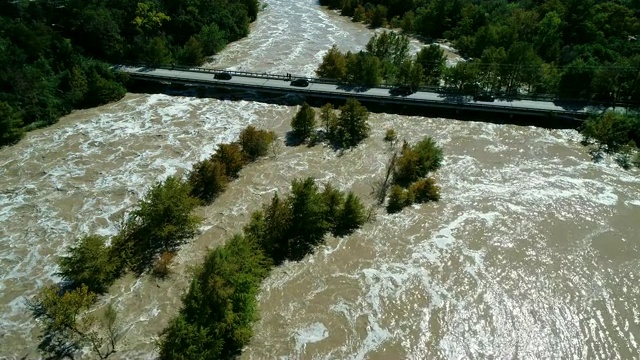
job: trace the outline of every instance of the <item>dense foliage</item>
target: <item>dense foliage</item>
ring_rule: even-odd
[[[443,160],[443,151],[435,142],[432,138],[426,136],[416,144],[412,146],[405,142],[404,143],[399,157],[395,158],[395,154],[390,163],[392,167],[393,186],[391,186],[389,193],[389,198],[387,206],[387,211],[391,213],[397,212],[406,206],[416,203],[423,203],[433,201],[438,201],[440,198],[440,188],[436,185],[435,180],[431,177],[426,177],[440,168]]]
[[[238,177],[239,172],[245,165],[266,155],[277,138],[274,132],[258,129],[250,125],[242,131],[238,141],[230,144],[220,144],[214,154],[209,158],[194,164],[192,171],[188,174],[188,182],[191,187],[191,195],[201,200],[203,204],[209,204],[226,189],[228,182]]]
[[[574,0],[536,1],[518,0],[514,1],[494,0],[479,1],[471,0],[413,0],[409,1],[387,0],[321,0],[321,4],[341,10],[343,15],[352,16],[355,21],[364,21],[375,27],[388,25],[431,39],[445,38],[452,42],[462,55],[472,60],[443,71],[440,75],[425,69],[422,84],[437,84],[442,82],[453,88],[466,92],[488,91],[513,95],[519,92],[554,94],[561,98],[606,101],[640,101],[640,2],[632,0]],[[339,71],[330,66],[321,66],[321,73],[330,77],[342,79]],[[430,61],[418,61],[423,67],[427,64],[438,67],[441,60],[437,57]],[[396,78],[386,78],[391,84]],[[368,64],[377,63],[369,59]]]
[[[594,114],[585,122],[581,130],[584,139],[584,143],[594,145],[590,151],[596,160],[600,159],[603,153],[616,154],[615,161],[624,168],[628,169],[633,165],[640,168],[640,150],[637,148],[640,143],[640,115],[636,112],[632,111],[622,112],[608,111],[601,114]]]
[[[243,235],[235,235],[223,246],[217,248],[208,254],[203,265],[197,268],[189,290],[183,299],[183,305],[178,316],[174,318],[163,332],[160,344],[160,359],[230,359],[235,357],[248,342],[252,334],[252,323],[257,317],[257,296],[261,280],[267,276],[273,264],[279,264],[286,260],[299,260],[313,251],[316,246],[322,243],[327,232],[331,231],[335,235],[345,235],[362,226],[366,219],[364,207],[358,198],[351,193],[347,195],[327,184],[322,192],[312,179],[293,180],[291,194],[281,199],[276,193],[269,204],[265,204],[262,210],[252,213],[250,222],[245,226]]]
[[[176,63],[195,65],[201,64],[206,56],[215,54],[227,44],[249,34],[249,22],[255,20],[259,7],[258,0],[189,0],[185,1],[153,0],[130,1],[116,0],[0,0],[0,134],[0,146],[18,141],[24,130],[50,124],[73,109],[95,106],[119,99],[125,94],[124,82],[126,77],[113,73],[104,62],[119,63],[127,61],[142,62],[154,65]]]

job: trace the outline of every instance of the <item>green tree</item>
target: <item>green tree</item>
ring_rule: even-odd
[[[344,54],[340,52],[335,44],[334,44],[328,52],[324,55],[321,63],[316,71],[316,75],[321,78],[336,79],[343,79],[346,74],[346,62]]]
[[[131,269],[139,274],[148,269],[155,259],[163,252],[174,252],[185,242],[197,234],[201,219],[192,213],[200,201],[190,196],[191,186],[186,182],[181,180],[176,177],[170,176],[165,181],[154,184],[144,197],[138,203],[127,219],[123,230],[127,242],[131,244],[133,253],[130,262]]]
[[[196,163],[191,171],[188,175],[188,182],[191,188],[191,195],[196,198],[201,200],[205,204],[209,204],[226,189],[229,179],[226,174],[224,165],[218,160],[207,159],[200,162]]]
[[[259,158],[265,156],[268,152],[271,143],[275,141],[277,137],[276,137],[275,133],[263,130],[259,130],[253,126],[251,124],[240,133],[239,142],[243,153],[248,161],[255,161]]]
[[[142,59],[148,64],[153,66],[166,65],[172,63],[173,59],[167,40],[163,37],[160,36],[149,39],[147,44],[143,50],[142,55]]]
[[[203,265],[197,268],[189,290],[183,299],[183,306],[178,317],[162,333],[160,344],[160,359],[226,359],[235,357],[251,338],[253,321],[257,319],[257,298],[260,281],[269,274],[270,262],[255,242],[237,234],[223,246],[217,247],[207,255]]]
[[[422,65],[418,63],[411,60],[406,60],[400,66],[396,80],[398,84],[404,85],[408,85],[414,90],[419,88],[422,82],[424,75]]]
[[[356,99],[350,98],[352,99],[347,100],[346,104],[339,109],[340,111],[336,132],[336,139],[334,139],[345,147],[350,147],[355,146],[369,136],[369,126],[367,122],[369,114],[366,108],[359,103]]]
[[[314,132],[316,127],[315,110],[309,106],[305,101],[302,106],[296,114],[291,121],[291,126],[295,135],[299,139],[303,141],[309,138]]]
[[[369,41],[366,46],[366,51],[370,54],[376,57],[383,62],[388,61],[398,67],[401,63],[409,58],[409,40],[407,36],[396,33],[392,31],[385,31],[374,35]]]
[[[329,183],[326,183],[322,192],[321,195],[325,204],[325,220],[329,227],[329,229],[335,236],[337,232],[340,219],[341,213],[343,209],[345,198],[343,193],[338,189],[333,186]]]
[[[0,102],[0,146],[13,144],[19,141],[22,137],[24,133],[22,129],[22,120],[18,112],[13,109],[7,102]]]
[[[388,10],[385,6],[381,5],[377,5],[374,9],[372,13],[370,23],[371,27],[376,28],[386,26],[387,22],[387,16]]]
[[[299,261],[312,252],[315,247],[324,241],[324,237],[329,228],[329,224],[325,220],[326,209],[322,196],[312,178],[307,178],[303,180],[299,179],[293,179],[291,193],[287,200],[292,213],[288,236],[289,240],[289,260]]]
[[[214,23],[212,24],[203,26],[198,36],[199,39],[202,46],[202,51],[205,56],[216,55],[228,42],[225,33]]]
[[[271,259],[275,265],[278,265],[291,257],[289,234],[293,215],[288,200],[280,198],[276,192],[269,204],[264,205],[261,212],[254,213],[250,222],[245,228],[245,236],[255,239],[264,250],[266,255]]]
[[[415,182],[410,185],[408,191],[411,195],[411,197],[415,203],[424,203],[432,201],[438,201],[440,198],[440,188],[436,184],[434,178],[428,177],[430,178],[421,179]]]
[[[69,250],[68,255],[61,257],[58,262],[60,269],[58,275],[78,286],[84,285],[88,287],[89,291],[99,294],[106,292],[108,288],[115,280],[118,277],[121,270],[121,260],[117,258],[112,257],[106,246],[106,238],[96,235],[89,235],[82,238],[73,246]]]
[[[205,60],[203,53],[203,47],[199,40],[193,35],[189,40],[184,46],[180,55],[180,62],[187,65],[198,65],[202,64]]]
[[[330,103],[326,103],[320,110],[320,121],[324,129],[326,135],[330,138],[334,136],[337,130],[338,122],[338,118],[335,113],[333,105]]]
[[[443,153],[441,148],[437,146],[434,140],[427,136],[414,146],[409,146],[406,142],[403,146],[402,152],[396,163],[396,167],[394,173],[394,182],[400,186],[407,187],[412,183],[419,180],[424,177],[429,173],[439,169],[443,159]]]
[[[89,346],[94,354],[101,359],[105,359],[116,352],[116,347],[123,334],[116,323],[118,313],[110,304],[99,319],[88,312],[89,308],[93,305],[96,299],[96,295],[88,290],[84,285],[76,289],[64,292],[59,286],[48,286],[43,289],[31,300],[27,304],[35,319],[39,319],[43,330],[38,348],[40,352],[53,358],[73,358],[75,354],[85,346]]]
[[[406,191],[401,186],[395,185],[391,187],[389,197],[388,203],[386,208],[387,208],[388,213],[396,213],[402,210],[406,205]]]
[[[238,178],[240,170],[246,165],[245,155],[240,145],[236,143],[232,143],[230,144],[220,144],[211,158],[212,161],[217,161],[224,166],[224,173],[228,177],[233,179]],[[251,137],[257,139],[256,141],[260,141],[260,133],[252,135],[245,134],[245,137]],[[256,145],[249,144],[249,141],[245,139],[246,141],[245,145],[249,148]]]
[[[365,207],[357,196],[353,192],[349,192],[346,197],[344,204],[340,212],[339,211],[340,216],[338,217],[334,232],[335,236],[343,236],[351,233],[362,226],[366,220],[366,216]]]
[[[446,66],[446,58],[444,54],[444,50],[438,45],[433,44],[427,47],[423,47],[416,55],[416,62],[422,66],[424,73],[425,82],[429,85],[439,85],[443,73]]]
[[[459,62],[454,66],[445,70],[444,75],[445,84],[456,89],[459,92],[472,92],[474,88],[474,85],[478,78],[479,73],[478,68],[475,64],[466,62]]]

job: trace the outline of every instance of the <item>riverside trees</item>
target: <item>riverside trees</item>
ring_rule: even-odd
[[[490,0],[486,1],[462,0],[453,1],[445,0],[400,2],[388,0],[353,1],[321,0],[321,4],[340,10],[344,16],[353,16],[354,21],[364,21],[374,27],[389,25],[401,29],[407,34],[413,33],[427,39],[448,39],[468,61],[462,62],[448,69],[432,72],[429,67],[439,68],[441,57],[426,62],[418,56],[418,61],[425,71],[424,84],[439,85],[443,83],[450,88],[469,93],[483,90],[510,95],[525,92],[532,94],[550,94],[565,99],[573,99],[638,103],[640,99],[640,55],[640,23],[638,3],[633,1],[599,0],[576,0],[545,2]],[[340,78],[339,71],[330,76],[325,72],[318,73],[345,81],[349,78],[348,74]],[[394,78],[385,74],[387,84],[394,84]],[[338,58],[334,50],[326,61]]]
[[[61,2],[57,1],[37,0],[32,1],[0,1],[2,12],[0,16],[0,92],[0,146],[14,143],[20,139],[24,131],[54,123],[73,109],[92,107],[120,99],[125,93],[125,76],[115,74],[106,63],[142,62],[154,65],[179,64],[200,65],[205,57],[217,53],[228,43],[248,35],[250,22],[257,18],[258,0],[223,0],[214,2],[201,0],[178,2],[166,0],[123,1],[73,0]]]
[[[281,197],[277,194],[259,211],[253,213],[242,234],[235,235],[223,245],[209,252],[203,264],[197,268],[188,293],[183,298],[183,303],[179,314],[162,333],[160,344],[160,359],[230,359],[235,357],[248,342],[252,334],[252,323],[257,317],[257,296],[260,283],[269,273],[272,266],[288,260],[301,260],[323,242],[328,231],[336,235],[347,234],[363,225],[365,221],[364,207],[358,198],[351,193],[346,195],[327,184],[322,192],[311,178],[293,180],[291,194]]]
[[[122,221],[119,233],[110,239],[95,235],[85,236],[69,249],[69,253],[58,260],[59,273],[65,281],[65,288],[57,285],[44,288],[28,303],[35,318],[42,319],[44,328],[39,349],[45,354],[54,357],[72,357],[81,347],[90,346],[94,353],[101,358],[105,358],[116,352],[116,343],[122,334],[115,329],[115,310],[110,307],[105,310],[103,318],[95,317],[88,312],[99,295],[105,293],[115,280],[129,270],[139,276],[153,268],[153,274],[160,277],[166,276],[168,263],[180,246],[197,233],[201,220],[194,212],[195,207],[204,202],[212,201],[223,189],[227,182],[236,177],[242,166],[267,154],[270,145],[275,139],[275,134],[250,126],[242,130],[238,143],[222,144],[211,158],[194,166],[194,170],[183,179],[173,176],[154,184]]]

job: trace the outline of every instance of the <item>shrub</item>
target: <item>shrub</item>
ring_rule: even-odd
[[[77,244],[71,247],[68,255],[60,258],[58,262],[60,269],[58,275],[62,276],[65,280],[70,281],[76,286],[85,285],[92,292],[100,294],[106,292],[108,288],[117,278],[119,274],[121,266],[120,259],[114,256],[105,245],[106,240],[104,237],[96,235],[89,235],[80,239]]]
[[[429,137],[426,137],[414,146],[410,146],[405,142],[403,146],[402,152],[396,163],[396,167],[394,173],[394,182],[399,185],[407,187],[412,183],[424,177],[430,172],[435,171],[440,168],[443,157],[442,149]]]
[[[632,162],[636,167],[640,168],[640,151],[637,151],[635,155]]]
[[[271,143],[277,138],[274,132],[263,130],[258,130],[253,126],[249,126],[241,132],[239,142],[246,160],[249,161],[254,161],[261,157],[265,156],[268,152]]]
[[[188,182],[191,188],[191,195],[196,198],[201,200],[205,204],[209,204],[221,193],[225,190],[229,180],[226,174],[224,165],[219,160],[212,160],[208,159],[194,164],[192,171],[188,175]]]
[[[391,187],[390,192],[389,198],[387,206],[387,211],[390,213],[395,213],[401,211],[406,205],[406,193],[404,189],[399,186],[395,185]]]
[[[423,203],[431,201],[438,201],[440,198],[440,188],[435,184],[435,179],[431,178],[421,179],[410,185],[408,192],[412,195],[413,199],[412,203]]]
[[[0,102],[0,147],[4,145],[9,145],[18,142],[22,137],[24,133],[22,127],[23,123],[19,113],[12,108],[7,102]]]
[[[244,156],[241,148],[239,144],[234,143],[230,144],[220,144],[218,148],[214,154],[211,159],[220,162],[224,167],[225,174],[230,178],[237,178],[240,171],[244,166],[245,162]]]
[[[156,277],[162,279],[166,278],[170,272],[169,266],[176,254],[172,252],[164,251],[156,261],[153,268],[152,274]]]
[[[348,100],[344,106],[340,107],[340,112],[335,130],[331,134],[332,140],[343,147],[350,147],[358,145],[363,140],[369,136],[369,126],[367,122],[369,114],[366,108],[360,104],[357,100],[352,98]]]
[[[389,142],[395,142],[397,139],[397,135],[394,130],[395,129],[388,129],[385,134],[384,141]]]

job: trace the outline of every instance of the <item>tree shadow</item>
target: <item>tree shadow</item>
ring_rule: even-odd
[[[354,92],[358,93],[365,92],[371,89],[371,87],[369,87],[362,85],[345,84],[341,84],[337,86],[337,89],[344,90],[342,91]]]
[[[299,136],[298,137],[292,129],[285,134],[285,138],[284,140],[285,146],[290,147],[295,147],[300,145],[304,143],[304,139],[301,139]]]

